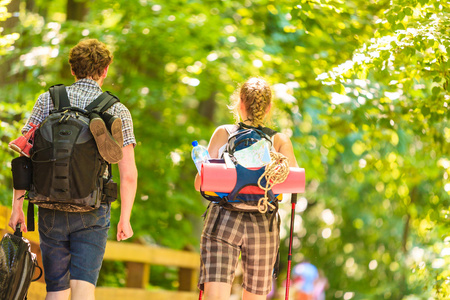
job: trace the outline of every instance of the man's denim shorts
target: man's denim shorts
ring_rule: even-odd
[[[104,255],[110,222],[110,205],[106,204],[102,204],[99,209],[89,212],[82,213],[72,212],[63,212],[39,207],[39,226],[40,246],[42,255],[47,292],[60,291],[70,288],[70,280],[81,280],[96,284]]]

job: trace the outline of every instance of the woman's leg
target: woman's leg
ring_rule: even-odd
[[[265,300],[267,299],[267,295],[259,295],[251,293],[244,289],[243,292],[243,300]]]
[[[199,284],[200,288],[203,284],[204,296],[205,300],[215,300],[230,299],[231,285],[235,276],[235,271],[237,266],[240,253],[240,246],[242,238],[243,226],[241,223],[242,213],[233,212],[224,210],[216,205],[210,207],[205,223],[201,240],[201,262]],[[216,231],[213,230],[214,226],[218,221]]]
[[[273,281],[273,273],[278,252],[279,240],[279,232],[277,224],[277,220],[273,220],[273,224],[269,214],[249,213],[245,217],[245,226],[243,246],[241,252],[243,271],[243,287],[245,291],[243,295],[243,299],[265,299],[272,289]]]
[[[207,282],[205,283],[204,284],[204,299],[207,300],[228,300],[230,296],[231,292],[231,284],[219,282]]]

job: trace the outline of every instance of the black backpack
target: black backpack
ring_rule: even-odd
[[[36,255],[31,252],[30,244],[28,240],[22,237],[19,225],[14,234],[6,233],[3,237],[0,243],[0,299],[5,300],[21,300],[26,299],[27,292],[31,282],[39,279],[42,274],[42,270],[38,265]],[[40,274],[33,280],[36,268],[40,270]]]
[[[225,149],[224,154],[229,156],[236,167],[237,181],[233,190],[229,193],[222,193],[201,191],[202,196],[206,199],[212,202],[217,203],[225,209],[234,211],[253,212],[258,212],[259,201],[264,196],[261,193],[255,194],[251,192],[246,192],[244,188],[251,187],[255,187],[262,191],[258,185],[258,180],[265,171],[265,166],[255,170],[246,168],[239,163],[234,155],[238,151],[251,146],[261,140],[267,140],[272,147],[272,142],[271,137],[278,133],[270,128],[260,126],[256,127],[250,126],[240,122],[238,126],[234,125],[225,127],[229,134],[228,142]],[[277,208],[277,198],[271,190],[268,191],[269,202]],[[211,160],[210,163],[224,163],[223,159],[218,160]],[[260,183],[265,187],[267,183],[264,177]]]
[[[93,210],[99,207],[101,202],[107,198],[109,202],[115,200],[117,193],[117,185],[111,181],[111,166],[101,157],[93,136],[89,129],[90,113],[94,112],[98,114],[103,112],[120,100],[107,91],[103,93],[84,109],[71,106],[65,85],[54,85],[49,90],[54,108],[36,131],[31,155],[32,167],[32,183],[26,198],[30,201],[28,213],[29,216],[34,203],[41,207],[70,212],[84,212]],[[102,178],[107,168],[109,169],[109,178]]]

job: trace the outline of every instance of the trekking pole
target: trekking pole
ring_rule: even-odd
[[[292,194],[291,199],[292,210],[291,211],[290,233],[289,247],[287,271],[286,288],[285,300],[289,300],[289,296],[290,278],[291,269],[292,255],[292,246],[293,238],[294,226],[295,208],[297,201],[297,194],[295,193],[296,194]]]

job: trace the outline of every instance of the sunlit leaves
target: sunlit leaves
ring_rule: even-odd
[[[449,257],[443,249],[450,247],[448,238],[450,180],[448,106],[449,100],[449,25],[447,1],[416,0],[348,1],[329,0],[187,1],[115,1],[99,0],[89,2],[89,13],[85,23],[66,22],[63,1],[37,1],[37,5],[48,12],[45,17],[36,13],[24,15],[13,53],[16,57],[13,71],[24,79],[12,87],[2,88],[2,95],[8,95],[7,103],[0,107],[9,113],[4,115],[2,147],[6,150],[7,140],[16,135],[36,96],[52,84],[72,81],[67,63],[68,50],[83,37],[99,38],[111,47],[115,57],[103,87],[119,96],[132,112],[138,144],[136,150],[140,181],[133,214],[133,225],[136,235],[154,243],[176,248],[197,247],[205,204],[191,186],[196,169],[190,159],[190,142],[196,138],[206,144],[216,125],[233,122],[226,106],[238,84],[251,76],[264,76],[273,87],[274,103],[271,126],[291,137],[299,166],[306,168],[307,180],[306,193],[299,199],[294,247],[294,263],[307,258],[325,272],[330,284],[327,293],[331,299],[399,299],[403,297],[448,296],[448,275],[444,270]],[[282,230],[286,238],[290,206],[287,199],[281,206]],[[1,182],[9,185],[9,168],[1,169]],[[0,152],[4,161],[9,161],[12,154],[8,150]],[[5,187],[1,201],[6,204],[10,197]],[[113,212],[113,223],[118,217],[118,202]],[[283,266],[286,249],[283,245],[281,262]]]
[[[7,5],[12,1],[10,0],[1,0],[0,3],[0,21],[4,21],[10,17],[11,17],[11,13],[7,11]]]
[[[416,186],[429,189],[428,181],[435,182],[436,191],[444,189],[447,180],[442,181],[442,173],[436,170],[436,159],[441,155],[449,155],[441,141],[447,138],[441,137],[448,123],[447,95],[448,77],[446,70],[448,59],[448,15],[443,13],[446,3],[441,6],[431,6],[411,1],[406,2],[398,1],[393,3],[386,12],[388,27],[381,17],[378,23],[384,24],[377,33],[376,37],[354,53],[352,58],[327,73],[321,74],[316,78],[333,87],[335,94],[331,94],[332,113],[355,123],[357,129],[351,130],[360,132],[359,139],[348,139],[354,157],[364,157],[363,165],[369,174],[366,178],[366,183],[371,180],[370,172],[373,168],[383,182],[376,183],[376,190],[388,199],[397,199],[398,207],[397,213],[404,211],[418,218],[419,223],[413,221],[412,226],[417,229],[424,242],[430,242],[430,228],[439,224],[435,214],[421,214],[417,210],[418,203]],[[391,264],[389,270],[396,273],[400,268]],[[432,206],[440,205],[437,197],[433,197]],[[355,218],[353,225],[359,228],[362,223]],[[357,172],[352,168],[351,174],[358,180]],[[410,279],[420,281],[424,279],[414,275]],[[426,210],[427,204],[421,201],[420,207]],[[440,199],[448,203],[448,196]],[[396,152],[406,156],[402,159]],[[347,150],[347,159],[352,157]],[[354,84],[358,81],[364,84]]]

